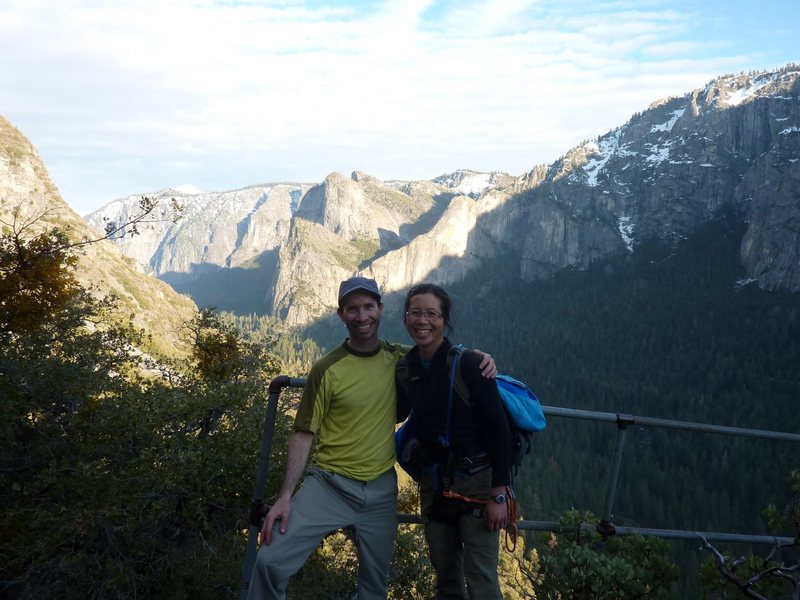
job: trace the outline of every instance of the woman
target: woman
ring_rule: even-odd
[[[445,336],[452,328],[451,319],[452,303],[447,293],[437,285],[426,283],[411,288],[406,297],[404,324],[416,344],[406,356],[405,371],[398,370],[398,417],[403,419],[413,408],[418,427],[411,460],[422,468],[420,480],[421,512],[426,519],[425,530],[431,561],[436,571],[436,599],[502,599],[497,578],[499,533],[506,523],[509,476],[509,428],[495,382],[480,376],[478,356],[466,350],[459,356]],[[450,402],[451,368],[455,360],[469,392],[469,398],[465,399],[454,393]]]

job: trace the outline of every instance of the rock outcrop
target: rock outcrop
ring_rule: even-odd
[[[196,314],[196,307],[188,297],[177,294],[169,285],[143,273],[136,261],[126,256],[109,240],[87,245],[78,255],[79,261],[76,276],[81,284],[102,296],[112,294],[118,297],[121,318],[133,313],[135,323],[153,335],[154,347],[149,349],[166,354],[178,355],[187,352],[180,335],[181,325]],[[56,226],[67,232],[72,240],[95,239],[96,234],[77,213],[65,203],[49,176],[35,148],[10,122],[0,116],[0,219],[7,223],[12,222],[12,212],[18,208],[20,219],[36,221],[35,226],[40,230]]]

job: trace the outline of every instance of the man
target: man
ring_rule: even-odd
[[[376,281],[363,277],[354,277],[340,283],[337,314],[346,326],[349,336],[343,344],[316,362],[310,371],[295,421],[295,430],[289,441],[287,463],[283,484],[261,530],[262,545],[257,557],[248,598],[254,600],[283,599],[288,582],[326,535],[343,527],[352,526],[359,562],[357,597],[361,600],[386,599],[389,570],[396,533],[397,487],[393,436],[396,418],[395,364],[410,348],[380,340],[378,333],[383,306]],[[310,466],[299,493],[291,497],[304,471],[315,434],[319,436],[315,465]],[[484,373],[494,376],[494,361],[486,354]]]

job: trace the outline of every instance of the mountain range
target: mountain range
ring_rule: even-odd
[[[403,290],[415,282],[431,280],[448,285],[489,261],[502,257],[512,277],[528,282],[544,278],[566,267],[583,269],[597,259],[617,253],[634,252],[641,241],[652,238],[680,240],[714,217],[722,207],[730,205],[747,225],[738,254],[748,279],[769,290],[800,290],[800,66],[790,65],[775,70],[722,76],[682,96],[659,100],[612,131],[574,147],[550,165],[536,166],[522,176],[462,170],[425,181],[382,181],[356,170],[350,177],[333,172],[321,183],[275,183],[218,193],[159,192],[177,199],[186,209],[178,223],[161,223],[139,236],[116,239],[119,248],[149,272],[201,303],[236,311],[276,315],[292,325],[305,324],[333,308],[338,281],[356,273],[374,277],[386,292]],[[135,207],[138,195],[114,201],[86,218],[96,229],[108,222],[123,222]]]

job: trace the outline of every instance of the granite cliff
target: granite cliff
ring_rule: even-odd
[[[519,212],[526,221],[519,234],[525,236],[517,254],[522,279],[538,278],[567,265],[583,266],[611,251],[635,251],[636,241],[650,237],[681,238],[725,205],[732,205],[747,227],[739,256],[750,277],[765,288],[800,291],[800,162],[800,67],[788,67],[779,71],[717,78],[704,87],[683,96],[659,101],[624,125],[567,153],[522,189],[502,210]]]

